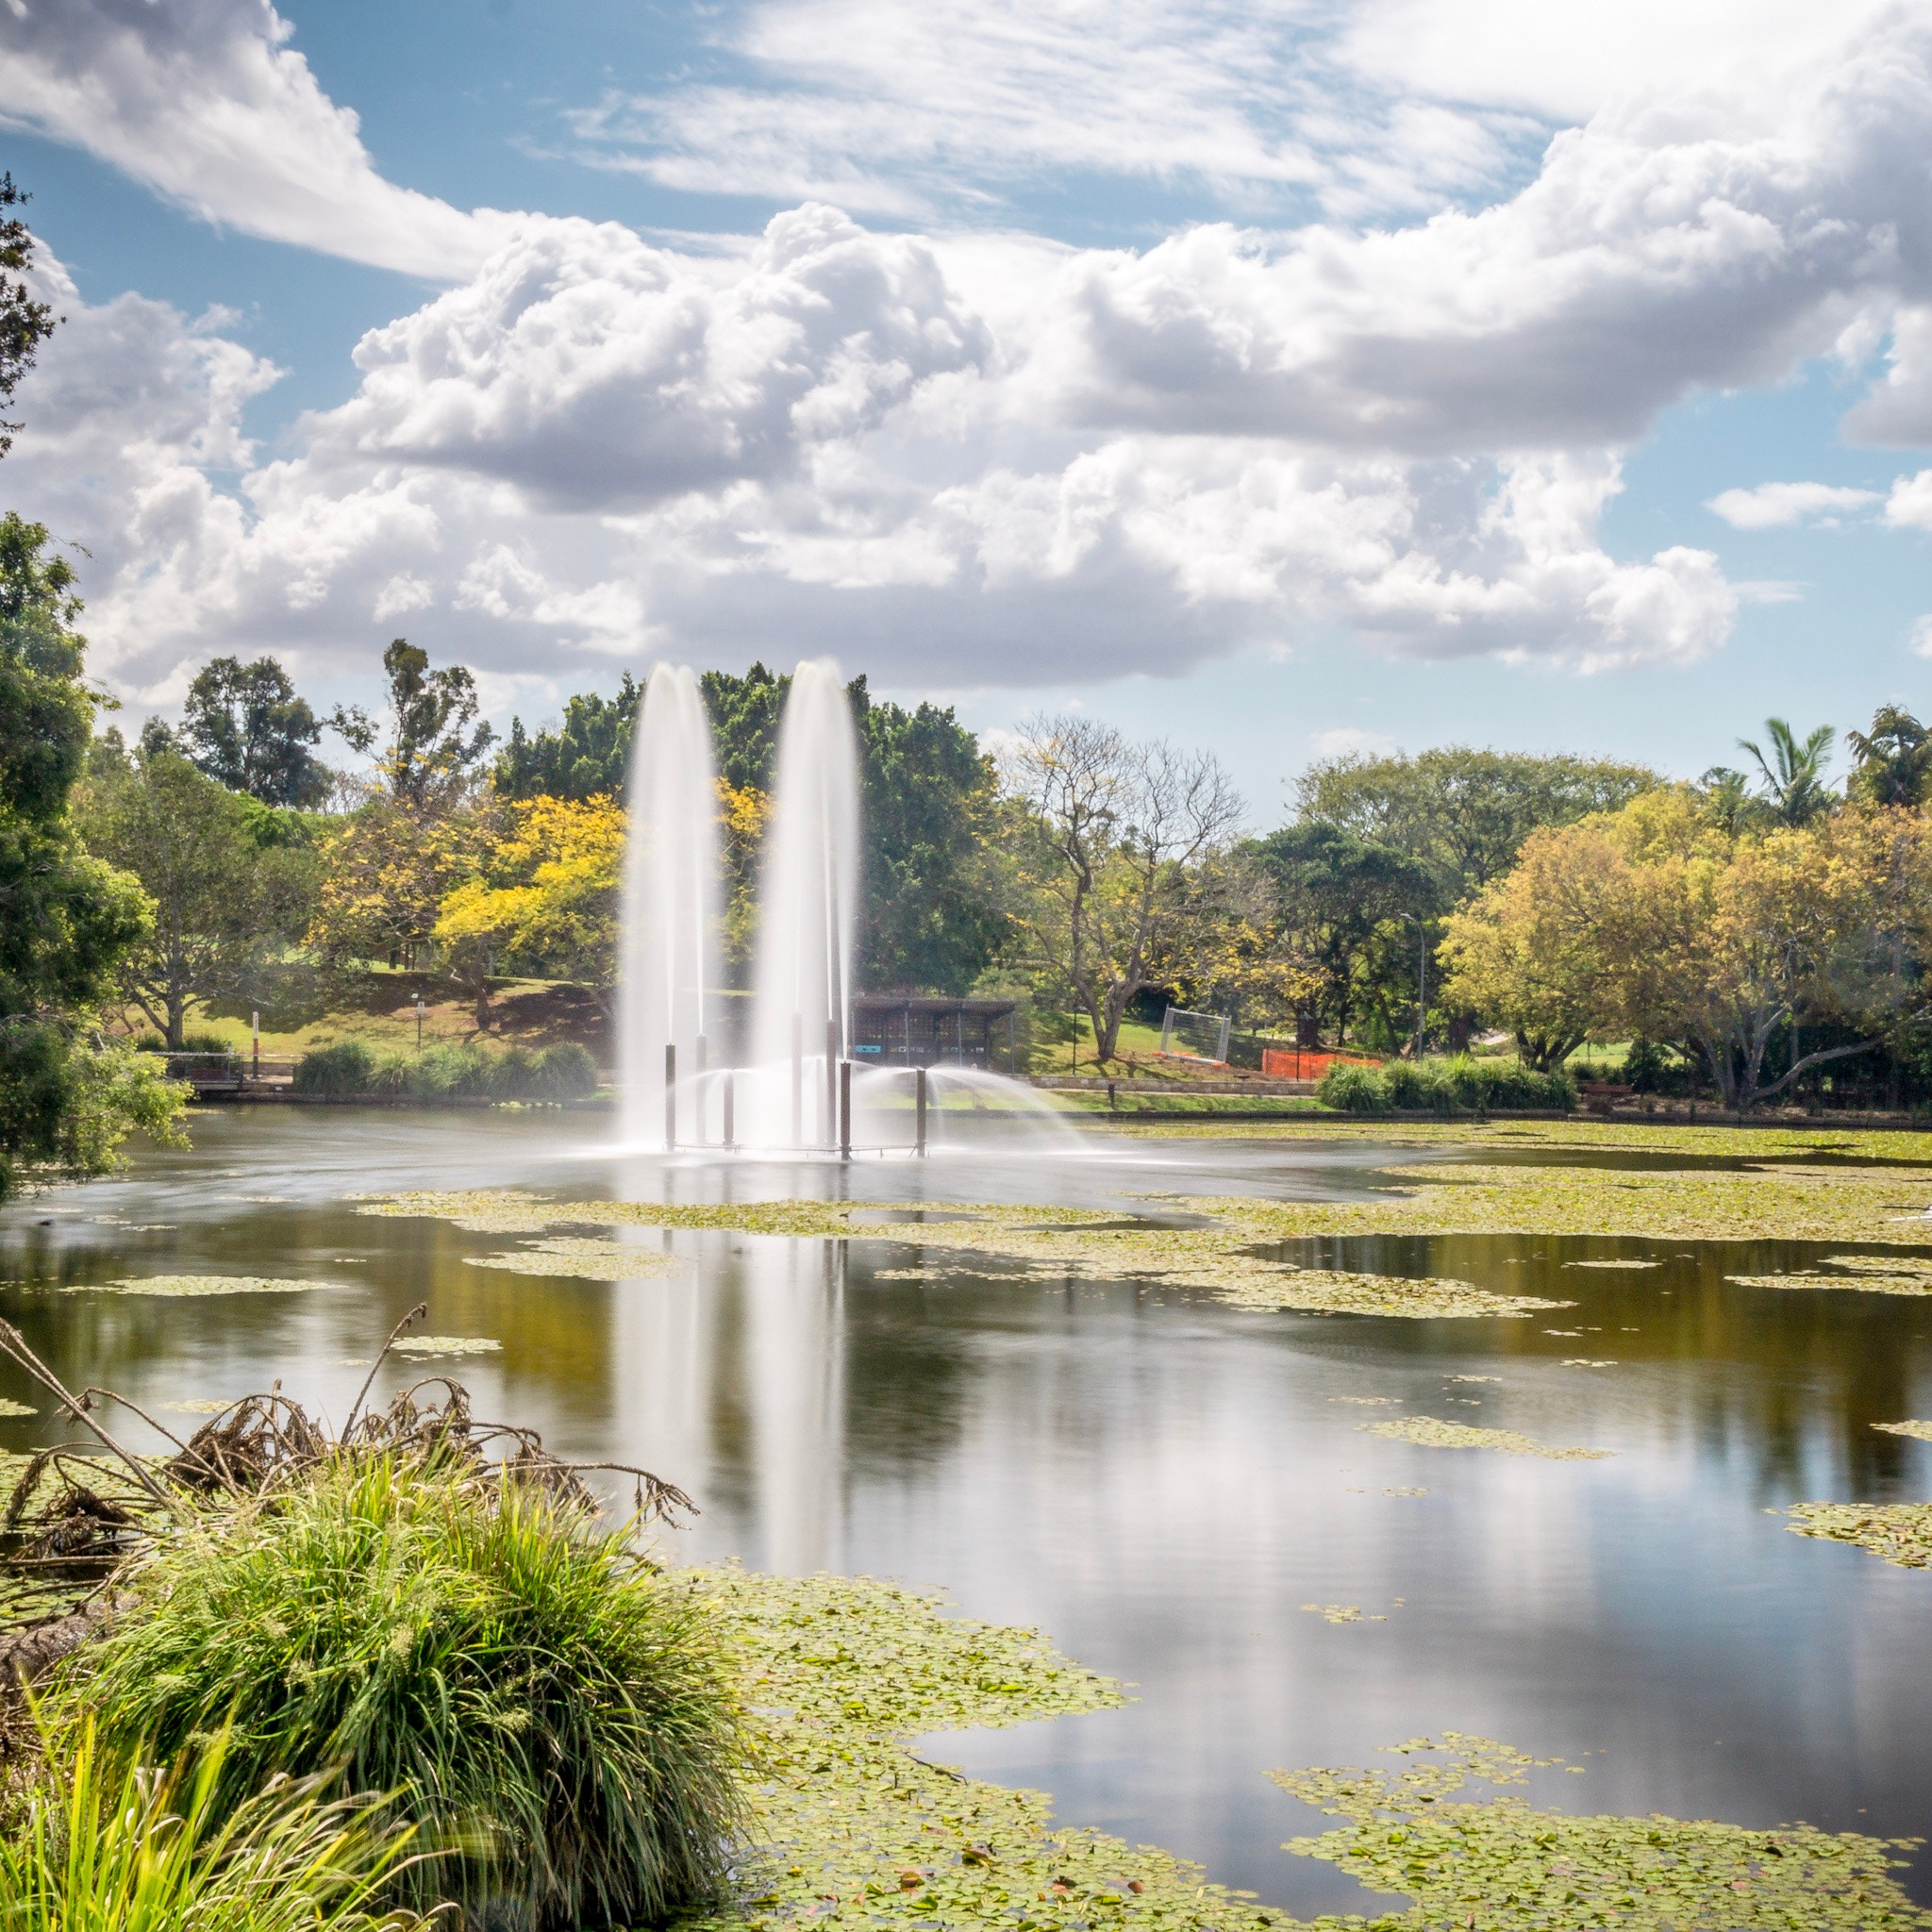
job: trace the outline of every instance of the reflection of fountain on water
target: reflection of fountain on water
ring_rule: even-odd
[[[709,720],[696,676],[689,668],[659,665],[649,675],[636,729],[630,783],[618,1060],[624,1138],[629,1144],[669,1144],[676,1139],[675,1103],[685,1097],[682,1086],[703,1076],[707,1046],[707,994],[716,984],[719,883],[718,810]],[[677,1083],[667,1092],[667,1068],[675,1069]]]
[[[843,1249],[840,1244],[798,1240],[733,1245],[715,1235],[678,1236],[678,1246],[698,1256],[708,1292],[692,1294],[690,1275],[630,1281],[616,1305],[616,1349],[627,1392],[622,1445],[625,1456],[647,1467],[674,1472],[705,1507],[691,1538],[663,1538],[664,1553],[699,1561],[739,1553],[761,1569],[798,1574],[840,1567],[843,1561],[844,1365]]]
[[[1029,1086],[976,1066],[942,1065],[928,1069],[922,1110],[916,1071],[855,1061],[850,1035],[859,851],[858,745],[849,701],[836,664],[824,658],[798,664],[781,719],[767,848],[759,883],[759,915],[747,1064],[723,1024],[723,1009],[739,1002],[718,996],[719,841],[710,725],[697,678],[688,668],[656,667],[647,684],[635,739],[620,1001],[619,1066],[625,1145],[698,1149],[908,1151],[997,1144],[1012,1152],[1073,1152],[1082,1143],[1071,1123]]]

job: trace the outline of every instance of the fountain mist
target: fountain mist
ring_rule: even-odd
[[[618,1062],[624,1138],[634,1144],[663,1144],[671,1138],[666,1108],[666,1047],[674,1049],[681,1091],[696,1105],[707,1033],[708,990],[717,985],[717,935],[720,913],[718,809],[710,724],[696,675],[690,668],[659,664],[650,673],[635,730],[629,798],[630,823],[625,871]],[[682,1131],[690,1134],[703,1124],[693,1120]]]
[[[752,1058],[758,1071],[748,1094],[747,1137],[765,1146],[830,1145],[835,1132],[831,1116],[833,1062],[845,1055],[858,882],[858,746],[849,702],[836,663],[824,659],[802,661],[795,671],[781,722],[774,791],[773,821],[762,874],[752,1032]]]

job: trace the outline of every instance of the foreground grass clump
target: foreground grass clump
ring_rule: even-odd
[[[381,1909],[377,1897],[398,1874],[410,1849],[410,1832],[384,1822],[382,1807],[360,1799],[326,1799],[313,1781],[280,1781],[237,1806],[219,1798],[228,1757],[225,1737],[159,1771],[103,1751],[92,1723],[83,1722],[64,1743],[50,1740],[35,1783],[8,1806],[0,1833],[0,1923],[11,1932],[408,1932],[423,1923],[411,1913]]]
[[[525,1482],[489,1482],[388,1457],[337,1457],[302,1481],[182,1528],[124,1572],[108,1635],[75,1654],[56,1691],[56,1714],[92,1715],[106,1747],[174,1755],[231,1725],[219,1788],[230,1803],[279,1775],[333,1774],[342,1790],[395,1791],[397,1808],[443,1857],[401,1874],[397,1897],[425,1906],[446,1897],[492,1925],[529,1928],[641,1923],[716,1893],[737,1812],[741,1740],[728,1661],[700,1592],[640,1562],[624,1538],[595,1532],[583,1513]]]

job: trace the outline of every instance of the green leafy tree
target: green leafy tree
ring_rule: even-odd
[[[1332,1015],[1338,1035],[1346,1038],[1352,1016],[1363,1008],[1391,1004],[1391,969],[1399,956],[1404,991],[1415,985],[1415,947],[1404,916],[1430,920],[1442,910],[1442,888],[1434,869],[1421,858],[1324,822],[1307,822],[1280,829],[1252,845],[1255,859],[1272,886],[1282,927],[1296,954],[1318,969],[1320,995],[1297,1016],[1304,1044],[1317,1044],[1321,1018]]]
[[[16,215],[4,213],[30,198],[14,184],[10,174],[0,174],[0,408],[10,403],[19,381],[33,364],[40,344],[51,335],[58,320],[48,304],[35,300],[22,274],[30,266],[35,242],[26,223]],[[19,423],[0,420],[0,457],[8,453]]]
[[[980,871],[979,855],[992,833],[997,793],[993,768],[952,710],[923,703],[915,711],[873,699],[863,675],[847,685],[860,748],[862,856],[859,956],[865,981],[874,987],[963,993],[996,957],[1007,929]],[[782,709],[791,682],[756,662],[743,676],[707,672],[700,681],[713,724],[718,771],[728,794],[724,803],[735,905],[752,889],[758,842],[741,836],[743,824],[765,824]]]
[[[95,702],[82,680],[84,640],[72,625],[81,608],[70,564],[47,551],[48,531],[9,512],[0,517],[0,1194],[11,1188],[22,1164],[49,1165],[81,1174],[107,1170],[122,1139],[138,1127],[171,1137],[185,1095],[159,1076],[152,1060],[100,1039],[96,1010],[123,961],[151,933],[152,910],[138,883],[83,849],[70,813],[70,799],[86,765]]]
[[[1875,711],[1869,734],[1851,729],[1845,736],[1856,764],[1847,788],[1853,797],[1868,805],[1915,808],[1925,804],[1932,793],[1932,736],[1908,709],[1889,704]]]
[[[382,662],[389,688],[389,736],[377,761],[385,790],[405,808],[436,808],[466,792],[474,782],[477,766],[494,739],[491,725],[476,719],[479,704],[473,672],[459,664],[431,671],[427,654],[398,637],[386,649]],[[357,751],[367,752],[375,744],[380,729],[367,712],[356,708],[339,708],[329,722]]]
[[[189,1007],[243,991],[253,973],[276,947],[301,936],[319,885],[317,855],[306,841],[269,842],[286,829],[286,814],[273,821],[172,751],[154,750],[130,758],[104,744],[77,803],[82,832],[93,852],[140,880],[155,908],[151,928],[124,955],[119,970],[124,992],[179,1050]]]
[[[581,803],[601,795],[622,799],[626,794],[632,738],[642,690],[625,671],[616,696],[607,699],[593,692],[570,697],[560,725],[530,735],[520,719],[512,719],[509,736],[492,767],[492,784],[500,796],[510,801],[551,796]]]
[[[328,797],[332,774],[312,753],[324,728],[306,701],[299,697],[281,664],[266,656],[246,666],[232,657],[212,659],[191,683],[180,739],[188,758],[198,769],[226,788],[275,807],[313,808]]]
[[[1834,729],[1828,725],[1818,726],[1801,742],[1787,721],[1774,717],[1766,720],[1765,732],[1771,746],[1770,756],[1754,741],[1739,740],[1739,748],[1751,753],[1760,774],[1759,796],[1776,823],[1787,825],[1803,826],[1828,813],[1836,803],[1823,776],[1830,761]]]
[[[1296,783],[1299,815],[1304,822],[1325,824],[1419,859],[1434,870],[1447,905],[1458,904],[1512,867],[1526,837],[1538,827],[1572,824],[1593,812],[1615,810],[1662,781],[1647,767],[1565,755],[1544,757],[1448,745],[1416,754],[1374,758],[1354,754],[1311,765]]]

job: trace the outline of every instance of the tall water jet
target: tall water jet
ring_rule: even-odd
[[[798,663],[780,724],[774,789],[773,818],[761,879],[752,1033],[756,1075],[750,1083],[747,1138],[766,1146],[832,1145],[836,1132],[836,1063],[847,1056],[859,832],[858,744],[849,701],[837,665],[827,658]]]
[[[624,1138],[632,1144],[672,1145],[679,1138],[705,1139],[708,1123],[692,1116],[680,1129],[675,1116],[680,1098],[694,1116],[704,1098],[698,1080],[706,1058],[708,990],[716,987],[720,896],[718,808],[710,724],[696,675],[688,667],[658,664],[650,673],[635,730],[629,796],[630,819],[625,868],[618,1064]],[[667,1048],[679,1083],[674,1090],[667,1078]]]

